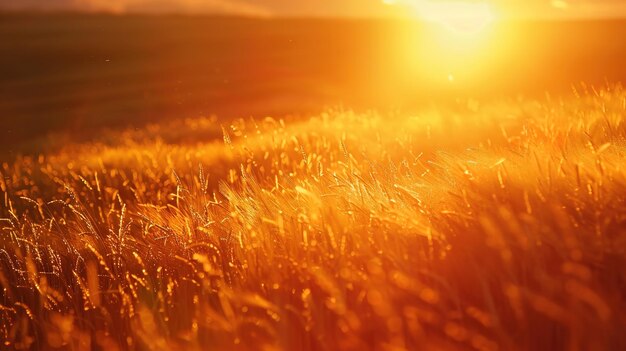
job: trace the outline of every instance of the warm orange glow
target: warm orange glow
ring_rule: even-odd
[[[483,351],[626,350],[626,64],[626,17],[622,20],[569,20],[565,14],[580,10],[583,0],[0,0],[0,237],[0,350],[239,351]],[[9,2],[66,4],[90,13],[4,13],[1,4]],[[561,19],[510,17],[514,8],[549,6]]]

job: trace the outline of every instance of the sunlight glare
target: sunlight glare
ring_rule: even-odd
[[[438,23],[451,30],[460,33],[475,33],[480,31],[486,27],[493,19],[493,14],[489,5],[484,3],[448,2],[443,2],[431,3],[429,2],[420,7],[421,16],[426,20],[433,22]]]
[[[494,19],[494,14],[490,5],[484,2],[454,1],[438,1],[416,0],[382,0],[386,5],[406,5],[414,8],[420,18],[428,22],[439,24],[452,31],[462,34],[470,34],[479,32],[491,23]]]
[[[508,47],[506,42],[501,40],[495,11],[490,3],[485,0],[472,1],[452,0],[383,0],[386,5],[407,7],[413,11],[416,25],[395,37],[405,62],[401,66],[409,84],[414,80],[426,80],[432,85],[446,88],[476,85],[480,84],[481,76],[497,56]]]

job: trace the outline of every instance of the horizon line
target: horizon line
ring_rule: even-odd
[[[417,17],[409,16],[381,15],[368,15],[358,14],[352,15],[340,14],[336,15],[328,14],[274,14],[256,15],[244,13],[214,12],[164,11],[127,11],[121,12],[102,10],[96,10],[90,11],[71,9],[48,9],[44,8],[22,9],[18,9],[4,8],[0,7],[0,16],[5,15],[52,15],[99,16],[123,17],[127,16],[154,17],[199,17],[232,18],[262,20],[278,20],[282,19],[309,20],[391,20],[424,21]],[[626,20],[626,14],[618,13],[611,15],[556,15],[552,14],[536,15],[502,15],[498,21],[553,21],[557,22],[578,21],[605,21]]]

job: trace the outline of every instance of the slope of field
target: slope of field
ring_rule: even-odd
[[[215,119],[195,119],[105,135],[94,143],[69,145],[60,151],[1,165],[0,334],[6,349],[139,350],[626,350],[626,163],[626,92],[618,88],[600,91],[581,91],[565,100],[515,101],[482,105],[475,101],[413,115],[358,114],[336,109],[304,121],[242,120],[221,127]]]

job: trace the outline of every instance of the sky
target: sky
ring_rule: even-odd
[[[478,0],[0,0],[0,10],[18,11],[27,10],[95,12],[132,13],[203,13],[232,14],[252,16],[320,16],[384,17],[410,14],[412,5],[433,2],[474,2]],[[498,10],[505,16],[542,17],[626,17],[626,0],[482,0]]]

